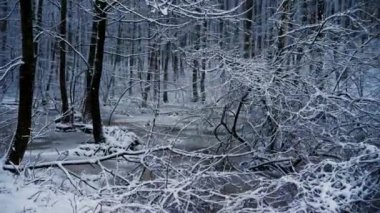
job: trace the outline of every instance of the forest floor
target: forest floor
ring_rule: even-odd
[[[215,145],[217,142],[211,128],[207,129],[199,128],[196,123],[198,118],[190,113],[193,109],[172,105],[168,105],[161,109],[158,115],[148,111],[129,113],[114,113],[110,119],[112,107],[103,107],[102,112],[103,123],[106,129],[108,126],[125,128],[130,132],[135,133],[144,144],[144,148],[171,145],[175,148],[188,151],[200,150]],[[59,114],[56,110],[39,109],[34,116],[34,129],[39,131],[34,132],[34,136],[27,149],[23,162],[24,166],[29,166],[42,163],[58,161],[87,160],[88,156],[78,156],[73,153],[82,145],[92,143],[93,139],[91,134],[87,134],[79,130],[66,132],[56,131],[54,120]],[[26,184],[22,181],[17,181],[8,174],[4,173],[0,175],[0,204],[6,212],[23,212],[44,211],[65,212],[72,211],[79,208],[79,212],[86,212],[87,208],[94,209],[94,206],[90,200],[86,200],[83,205],[78,205],[78,200],[83,198],[76,197],[75,193],[58,192],[50,185],[42,187],[38,187],[32,184]],[[91,175],[101,175],[102,169],[100,165],[95,165],[88,164],[84,165],[73,165],[65,166],[68,172],[81,175],[83,177],[91,177]],[[120,161],[115,159],[111,159],[102,162],[102,166],[117,172],[118,174],[123,175],[134,169],[135,165],[130,163],[120,163]],[[1,115],[2,120],[14,120],[17,115],[16,104],[11,99],[2,103],[4,109]],[[58,170],[51,174],[55,179],[53,186],[59,183],[63,184],[67,178],[66,174]],[[15,122],[11,125],[14,129]],[[12,202],[8,201],[12,196]],[[153,177],[143,177],[148,179]],[[146,144],[148,140],[150,144]],[[54,197],[50,196],[54,193]],[[75,202],[77,206],[73,206]]]
[[[160,111],[160,114],[155,116],[149,113],[142,113],[131,115],[117,113],[113,114],[110,122],[109,117],[111,109],[104,106],[102,114],[106,129],[108,126],[126,128],[127,131],[135,133],[144,144],[145,148],[169,145],[182,150],[191,151],[204,149],[212,146],[218,143],[211,130],[199,129],[193,122],[192,116],[184,115],[183,109],[178,106],[169,105]],[[72,152],[84,144],[92,143],[93,139],[91,134],[87,134],[79,130],[71,132],[54,131],[54,125],[51,121],[59,114],[51,113],[52,114],[40,116],[38,124],[40,128],[50,122],[52,124],[48,127],[32,140],[28,147],[24,160],[28,164],[47,162],[58,160],[78,160],[85,159],[88,157],[82,156],[74,156]],[[99,174],[101,171],[98,166],[88,165],[67,166],[70,171],[91,174]],[[120,165],[113,159],[104,162],[107,168],[114,169]],[[131,169],[129,165],[123,165],[125,170]],[[147,140],[151,141],[149,145],[145,144]],[[66,153],[71,152],[71,154]]]
[[[315,164],[310,163],[294,173],[275,178],[250,171],[244,170],[242,162],[249,162],[250,155],[240,155],[243,151],[235,151],[228,154],[223,153],[215,155],[214,151],[220,147],[220,143],[215,137],[213,130],[216,124],[212,122],[212,113],[205,113],[202,109],[171,105],[163,105],[158,113],[153,110],[129,111],[118,110],[109,118],[113,108],[103,105],[102,115],[106,137],[110,142],[107,146],[118,143],[131,144],[135,135],[141,143],[140,148],[129,152],[117,146],[116,153],[126,153],[121,157],[113,157],[105,160],[101,160],[104,155],[112,157],[112,153],[96,153],[104,147],[93,144],[92,135],[79,130],[66,132],[56,131],[54,120],[59,114],[54,110],[37,110],[34,121],[34,136],[23,159],[23,165],[31,167],[47,163],[55,166],[55,168],[24,170],[22,176],[16,177],[7,172],[0,173],[0,205],[5,212],[126,212],[135,211],[150,212],[171,211],[184,212],[189,208],[196,208],[200,212],[233,212],[243,209],[254,209],[258,212],[294,212],[311,208],[339,212],[345,208],[350,208],[353,203],[363,202],[357,197],[366,193],[371,194],[371,189],[362,184],[363,178],[371,184],[376,173],[367,173],[365,168],[379,161],[379,151],[375,146],[359,145],[355,147],[357,154],[347,161],[337,162],[325,160]],[[17,115],[14,106],[10,103],[1,115],[3,120],[12,120]],[[375,200],[366,210],[378,209],[379,202]],[[233,167],[225,167],[226,159]],[[66,162],[73,162],[73,165],[62,165]],[[127,106],[120,106],[119,109],[127,109]],[[200,199],[196,203],[190,199]],[[317,190],[321,195],[315,196]],[[188,193],[196,197],[188,197]]]

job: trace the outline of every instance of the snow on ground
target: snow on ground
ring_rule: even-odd
[[[365,144],[352,144],[355,155],[347,161],[337,162],[330,160],[324,160],[318,163],[310,163],[297,173],[285,175],[278,179],[265,178],[254,173],[247,173],[235,171],[220,171],[197,166],[209,155],[200,153],[182,160],[176,158],[171,161],[172,171],[168,172],[166,163],[171,157],[167,155],[156,155],[152,152],[147,153],[144,163],[156,176],[150,179],[142,180],[135,176],[127,179],[128,184],[119,185],[109,180],[104,170],[93,174],[87,174],[81,173],[81,167],[75,172],[91,184],[97,184],[98,189],[91,189],[76,179],[74,184],[70,183],[66,175],[58,169],[44,169],[33,172],[29,171],[16,177],[7,172],[0,173],[0,204],[6,212],[100,212],[100,208],[104,212],[157,212],[166,211],[185,212],[189,209],[205,212],[209,211],[228,212],[339,212],[345,211],[356,212],[354,207],[360,203],[369,201],[377,190],[379,184],[376,180],[376,172],[380,163],[380,152],[377,147]],[[123,129],[113,127],[109,129],[108,137],[114,136],[113,140],[131,138],[128,134],[122,135]],[[134,173],[132,169],[119,167],[115,172],[123,178],[129,176],[118,171]],[[74,186],[80,186],[80,190],[76,190]],[[77,191],[83,192],[81,196]],[[218,158],[212,157],[217,162]]]
[[[208,154],[185,152],[195,157],[172,156],[167,153],[156,154],[148,151],[145,157],[140,158],[148,169],[147,178],[133,175],[137,167],[122,160],[105,161],[100,165],[66,166],[67,171],[75,173],[91,184],[95,183],[98,189],[88,189],[82,180],[74,178],[76,184],[80,185],[83,195],[76,190],[62,171],[58,169],[42,169],[26,172],[17,177],[3,171],[0,175],[0,200],[1,212],[55,212],[102,212],[118,211],[125,212],[147,212],[168,211],[183,212],[188,209],[208,210],[223,212],[321,212],[358,212],[352,206],[365,205],[380,184],[374,180],[380,164],[380,152],[377,147],[366,144],[352,144],[350,148],[354,151],[347,161],[337,162],[330,160],[324,160],[320,162],[310,162],[297,173],[284,175],[278,179],[264,178],[254,172],[236,171],[217,171],[215,162],[220,158],[207,158]],[[26,154],[25,164],[58,160],[87,159],[125,150],[136,141],[143,141],[148,138],[143,135],[152,130],[155,138],[153,145],[172,144],[174,148],[182,148],[189,151],[209,146],[216,141],[213,135],[200,134],[198,129],[191,123],[195,118],[185,119],[180,113],[164,114],[157,117],[154,128],[152,128],[152,115],[124,116],[115,114],[111,123],[122,125],[105,127],[106,144],[98,145],[91,143],[91,136],[80,132],[50,132],[42,137],[34,140]],[[124,184],[118,185],[111,181],[111,175],[102,170],[102,165],[119,176],[113,178]],[[126,185],[122,178],[128,179]],[[171,167],[169,172],[168,161]],[[182,131],[182,126],[187,128]]]
[[[95,212],[94,209],[96,208],[97,202],[90,198],[85,196],[80,196],[76,193],[60,189],[54,182],[64,181],[60,176],[56,175],[41,177],[37,178],[32,176],[32,174],[28,175],[24,173],[18,176],[15,176],[8,172],[2,171],[0,174],[0,204],[1,212],[8,213],[35,212],[37,213],[44,212],[65,213],[70,212]],[[0,162],[0,167],[3,168],[4,158],[2,158]],[[52,179],[55,179],[53,183]]]

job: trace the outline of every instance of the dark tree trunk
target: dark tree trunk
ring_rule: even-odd
[[[248,58],[252,57],[252,50],[254,49],[252,46],[252,25],[253,9],[254,3],[253,5],[253,0],[247,0],[245,4],[246,15],[244,23],[244,58]]]
[[[64,40],[66,39],[66,26],[67,4],[67,0],[61,0],[61,11],[60,36],[62,37],[59,43],[60,49],[60,57],[59,74],[59,78],[62,107],[61,110],[62,116],[63,116],[61,121],[64,123],[68,123],[70,121],[69,108],[67,91],[66,84],[66,45]]]
[[[39,30],[39,32],[42,28],[42,20],[43,4],[44,0],[38,0],[38,6],[37,13],[36,26]]]
[[[129,95],[131,96],[133,93],[133,88],[134,76],[133,72],[134,73],[135,59],[135,55],[134,57],[135,51],[135,46],[134,42],[131,42],[131,55],[130,59],[129,74]],[[133,40],[134,40],[136,36],[135,33],[136,24],[134,23],[133,22],[133,27],[132,36]]]
[[[147,103],[148,95],[150,90],[151,82],[151,73],[152,72],[148,71],[145,84],[142,94],[143,101],[142,103],[142,107],[147,107]]]
[[[206,101],[205,81],[206,75],[206,54],[205,54],[207,42],[207,21],[205,20],[203,21],[202,38],[202,48],[203,50],[201,64],[201,74],[200,85],[201,101],[204,102]]]
[[[152,44],[151,50],[148,56],[148,70],[146,76],[146,80],[143,86],[142,91],[142,107],[147,107],[147,103],[148,97],[151,87],[151,80],[152,76],[154,73],[154,66],[156,54],[156,44],[153,40],[153,46]],[[151,34],[151,24],[148,24],[148,35],[150,38]],[[139,34],[141,37],[142,32],[140,30]],[[140,69],[140,72],[142,72],[142,69]],[[144,64],[140,64],[141,66]]]
[[[93,134],[95,143],[101,143],[106,141],[103,135],[101,116],[100,110],[99,95],[99,90],[102,72],[103,64],[104,49],[106,29],[106,13],[104,10],[106,6],[106,2],[98,0],[96,2],[96,13],[100,20],[98,24],[98,30],[96,46],[96,50],[94,71],[91,83],[91,90],[90,94],[91,98],[91,113],[93,125]]]
[[[154,59],[153,69],[154,77],[154,95],[154,99],[158,107],[160,103],[160,66],[161,63],[160,58],[161,53],[160,52],[160,47],[158,44],[156,48],[155,47],[156,55]],[[156,43],[160,43],[162,42],[158,42]]]
[[[43,69],[39,69],[39,63],[43,63],[41,62],[39,62],[39,58],[42,57],[43,57],[43,51],[39,52],[39,42],[37,39],[34,41],[35,55],[37,56],[35,60],[35,64],[36,68],[35,67],[37,78],[38,79],[44,79],[45,74],[45,70]],[[38,4],[36,16],[35,28],[37,29],[36,33],[38,34],[41,32],[42,28],[42,24],[43,4],[43,0],[38,0]],[[41,82],[39,82],[37,83],[38,87],[37,91],[41,94],[42,100],[41,102],[43,105],[46,104],[46,99],[45,94],[43,88],[43,83]]]
[[[178,79],[179,75],[179,63],[178,54],[178,50],[176,45],[172,45],[171,51],[172,55],[172,62],[173,76],[173,80],[175,83]]]
[[[165,54],[163,54],[165,57],[163,67],[163,102],[165,103],[169,102],[168,97],[167,85],[168,83],[168,76],[169,62],[171,50],[171,44],[169,41],[165,46]]]
[[[222,49],[225,47],[224,42],[225,42],[224,39],[224,34],[225,26],[224,28],[225,20],[224,22],[222,18],[220,21],[219,19],[219,44]],[[228,9],[226,8],[225,7],[225,0],[219,0],[220,7],[220,11],[221,9],[222,11]]]
[[[316,14],[317,12],[317,18],[316,16],[317,22],[317,23],[321,22],[323,19],[325,8],[325,2],[322,0],[317,0],[317,4],[316,8],[317,10]]]
[[[198,102],[199,98],[198,89],[198,76],[200,64],[196,56],[193,60],[193,64],[192,81],[192,96],[193,94],[192,101],[194,102]],[[201,28],[200,23],[197,23],[195,27],[195,32],[194,41],[195,39],[194,48],[197,53],[198,52],[200,48],[200,34]]]
[[[22,56],[24,64],[20,66],[20,70],[19,87],[20,87],[19,94],[18,122],[15,136],[11,144],[7,157],[7,164],[12,164],[19,165],[24,155],[30,136],[33,95],[34,84],[35,66],[33,38],[33,23],[32,0],[24,0],[19,2],[20,6],[22,39]]]
[[[73,37],[72,22],[68,22],[67,28],[68,27],[67,37],[67,41],[71,44],[73,43]],[[66,0],[68,3],[68,11],[73,11],[73,0]],[[68,15],[68,19],[71,20],[72,20],[72,14],[74,13],[70,12],[66,15]],[[67,3],[66,4],[67,6]]]
[[[280,25],[278,35],[278,42],[277,49],[279,57],[281,55],[286,44],[286,37],[285,35],[287,31],[289,20],[289,1],[291,0],[284,0],[282,4],[282,11]]]
[[[8,21],[6,18],[0,18],[0,49],[1,47],[0,54],[0,66],[4,65],[7,63],[8,55],[7,41],[7,37]],[[0,81],[0,85],[2,85],[0,88],[0,93],[1,91],[0,97],[0,101],[1,101],[8,88],[10,83],[6,83],[5,81]],[[5,1],[0,7],[0,17],[6,17],[8,12],[8,1]],[[10,80],[10,76],[6,78]]]
[[[45,90],[45,96],[47,96],[50,90],[50,86],[53,76],[54,72],[53,71],[55,67],[55,62],[54,64],[56,52],[57,46],[57,44],[54,40],[54,44],[52,45],[51,52],[52,50],[50,61],[51,65],[50,63],[50,72],[48,78],[48,79]]]
[[[197,59],[194,59],[193,64],[194,62],[194,65],[192,75],[192,96],[193,94],[192,101],[194,102],[198,102],[199,97],[198,92],[198,75],[199,63]]]
[[[144,93],[144,86],[143,77],[144,59],[146,57],[142,57],[142,55],[140,55],[136,57],[137,63],[137,70],[138,80],[140,88],[140,91],[143,99]],[[142,50],[142,44],[141,40],[138,40],[137,45],[137,52],[141,52]],[[141,37],[141,28],[138,24],[137,27],[137,37]]]
[[[5,64],[6,60],[5,54],[6,48],[7,35],[6,34],[8,26],[8,20],[4,18],[0,20],[0,24],[1,42],[1,46],[2,54],[4,54],[3,58],[2,56],[2,60],[3,60],[1,64]],[[8,12],[8,3],[6,0],[2,5],[0,9],[0,17],[6,17]]]
[[[116,44],[116,54],[114,58],[112,72],[109,74],[111,75],[109,80],[105,89],[105,93],[103,97],[103,103],[106,105],[109,99],[109,96],[113,96],[115,81],[115,76],[117,75],[116,71],[120,65],[121,61],[121,55],[120,57],[121,52],[122,42],[121,36],[122,38],[122,31],[121,22],[119,22],[118,27],[117,39]]]
[[[88,63],[89,67],[86,71],[86,82],[85,96],[82,110],[83,118],[87,121],[91,120],[91,99],[90,95],[91,89],[91,83],[93,75],[94,65],[96,51],[96,47],[98,28],[98,22],[99,16],[98,18],[96,14],[93,18],[91,33],[90,44],[88,58]]]
[[[157,46],[156,48],[156,43],[154,43],[152,49],[152,50],[149,56],[149,68],[146,76],[146,80],[142,95],[143,99],[142,107],[147,107],[147,101],[148,97],[151,87],[151,80],[152,76],[155,72],[155,67],[156,67],[155,63],[157,62],[156,59],[157,56],[156,53]]]

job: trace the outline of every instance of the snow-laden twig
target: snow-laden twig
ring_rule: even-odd
[[[83,195],[83,193],[79,186],[76,185],[75,181],[74,181],[69,173],[66,168],[65,169],[61,163],[58,163],[56,164],[58,168],[62,170],[66,176],[73,187],[82,195]]]

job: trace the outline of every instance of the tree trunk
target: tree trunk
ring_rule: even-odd
[[[252,23],[253,13],[253,9],[254,3],[253,5],[253,0],[248,0],[247,2],[246,0],[245,7],[246,15],[244,23],[244,58],[248,58],[252,57],[252,50],[254,49],[252,46]]]
[[[193,64],[194,62],[194,65],[192,75],[192,96],[193,94],[192,101],[194,102],[198,102],[199,97],[198,92],[198,75],[199,63],[197,59],[194,59]]]
[[[60,34],[62,38],[61,39],[59,43],[60,49],[60,58],[59,73],[59,77],[60,89],[62,106],[61,107],[62,118],[61,122],[66,123],[70,122],[69,108],[67,91],[66,84],[66,45],[64,40],[66,40],[66,26],[67,4],[67,0],[61,0],[61,13]]]
[[[129,95],[132,96],[133,92],[133,88],[134,76],[133,72],[134,73],[135,59],[135,55],[134,57],[135,51],[135,46],[134,42],[131,42],[131,54],[129,64],[130,62],[129,71]],[[134,40],[136,36],[135,33],[136,29],[135,31],[136,24],[134,23],[133,22],[133,27],[132,36],[133,40]]]
[[[121,22],[119,22],[118,26],[116,46],[116,54],[114,58],[112,71],[111,74],[110,72],[111,76],[106,86],[105,93],[103,97],[103,103],[106,104],[108,103],[109,97],[112,92],[110,91],[114,91],[115,83],[115,76],[118,74],[117,71],[120,66],[121,60],[121,55],[120,57],[121,51],[122,41],[121,36],[122,38],[122,31]]]
[[[56,56],[57,43],[54,41],[53,40],[54,44],[52,44],[51,52],[52,50],[51,56],[49,61],[50,65],[50,74],[49,74],[45,90],[45,96],[48,96],[49,90],[50,92],[50,87],[54,72],[53,71],[55,67],[55,63],[54,63]]]
[[[39,30],[39,32],[42,28],[42,26],[40,25],[42,25],[43,5],[44,0],[38,0],[37,14],[36,15],[37,17],[36,22],[36,26]]]
[[[279,30],[278,35],[278,42],[277,47],[278,55],[281,56],[284,48],[286,44],[286,38],[285,34],[286,34],[288,30],[287,31],[289,20],[289,8],[290,0],[284,0],[282,3],[282,12],[281,17]]]
[[[225,43],[224,39],[225,35],[224,36],[225,26],[223,26],[227,23],[222,19],[220,19],[219,22],[219,41],[218,43],[221,49],[224,49],[225,46],[224,41]],[[228,9],[225,6],[225,0],[219,0],[220,8],[221,11],[226,10]]]
[[[104,49],[106,29],[106,13],[104,10],[107,4],[108,3],[98,0],[96,2],[96,13],[100,20],[98,24],[98,30],[96,46],[96,50],[94,71],[91,83],[91,90],[90,94],[91,98],[91,113],[93,125],[93,134],[95,143],[101,143],[106,141],[103,135],[101,116],[100,110],[99,95],[99,90],[102,72],[103,64]]]
[[[207,34],[207,21],[205,20],[203,21],[202,38],[202,48],[203,50],[201,64],[201,71],[200,88],[201,98],[202,102],[205,102],[206,100],[205,81],[206,75],[206,55],[205,50],[206,52]]]
[[[91,83],[93,75],[94,65],[96,51],[96,47],[98,28],[98,22],[99,16],[98,18],[96,14],[93,18],[93,22],[92,25],[89,51],[88,58],[88,63],[89,67],[86,71],[86,82],[85,96],[83,104],[82,112],[84,120],[89,122],[92,118],[91,117],[91,95],[90,97],[91,89]]]
[[[192,81],[192,96],[193,94],[192,101],[194,102],[198,102],[199,98],[198,89],[198,76],[200,64],[196,55],[195,58],[193,60],[193,64]],[[200,34],[201,28],[200,23],[197,23],[195,27],[194,46],[194,47],[196,54],[197,55],[200,48]]]
[[[5,63],[6,65],[7,57],[7,52],[6,54],[7,48],[6,49],[7,40],[7,36],[8,20],[4,18],[3,18],[1,19],[0,20],[0,29],[1,47],[1,55],[0,55],[2,59],[1,58],[0,64],[4,65]],[[0,17],[5,17],[7,16],[8,8],[8,1],[5,1],[1,7],[0,10]]]
[[[172,44],[171,52],[172,56],[172,61],[173,77],[173,81],[176,82],[178,80],[179,76],[179,62],[178,51],[177,44],[176,46],[173,42]]]
[[[161,45],[157,45],[154,51],[156,51],[153,67],[154,79],[154,86],[153,90],[154,94],[154,100],[158,107],[159,107],[160,103],[160,65],[161,64],[160,57],[161,54],[160,53]],[[158,42],[156,43],[160,43],[162,42]]]
[[[157,48],[156,43],[154,43],[152,47],[151,53],[149,55],[149,66],[148,71],[146,76],[146,80],[142,95],[143,96],[143,100],[142,107],[147,107],[147,101],[148,97],[151,87],[151,79],[153,74],[154,76],[155,72],[155,67],[156,67],[155,63],[157,62],[156,60],[157,54],[156,56]]]
[[[0,18],[0,66],[4,66],[7,62],[8,56],[9,54],[7,46],[7,38],[8,20],[5,18]],[[4,76],[4,77],[0,83],[1,87],[0,88],[0,102],[1,102],[9,87],[11,82],[11,77],[9,74],[8,76]],[[5,1],[0,7],[0,17],[6,17],[8,12],[8,1]],[[0,76],[4,75],[0,72]]]
[[[168,97],[168,90],[167,92],[168,86],[168,76],[169,62],[171,50],[171,44],[169,41],[165,46],[164,54],[163,54],[165,58],[164,60],[163,67],[163,101],[164,103],[168,103],[169,102]]]
[[[6,163],[9,164],[19,165],[23,157],[29,141],[31,129],[31,121],[34,83],[35,65],[33,42],[33,23],[32,0],[24,0],[19,2],[20,6],[21,20],[22,44],[22,56],[24,64],[20,66],[20,70],[19,87],[20,87],[19,94],[18,122],[15,136],[11,144],[7,157]]]
[[[143,98],[142,107],[147,107],[147,103],[148,95],[150,90],[151,82],[151,73],[152,72],[148,71],[145,84],[144,89],[143,87],[142,98]]]
[[[37,79],[40,79],[41,81],[37,83],[38,87],[37,88],[37,93],[41,94],[41,101],[42,105],[46,105],[46,101],[45,92],[44,94],[42,79],[44,79],[45,74],[45,70],[43,69],[39,69],[40,64],[38,63],[44,63],[39,60],[39,58],[44,56],[44,51],[39,52],[39,40],[36,39],[34,42],[35,54],[37,56],[35,60],[36,71]],[[43,4],[43,0],[38,0],[38,3],[36,17],[35,28],[37,29],[36,33],[38,34],[41,32],[42,28],[42,24]]]

